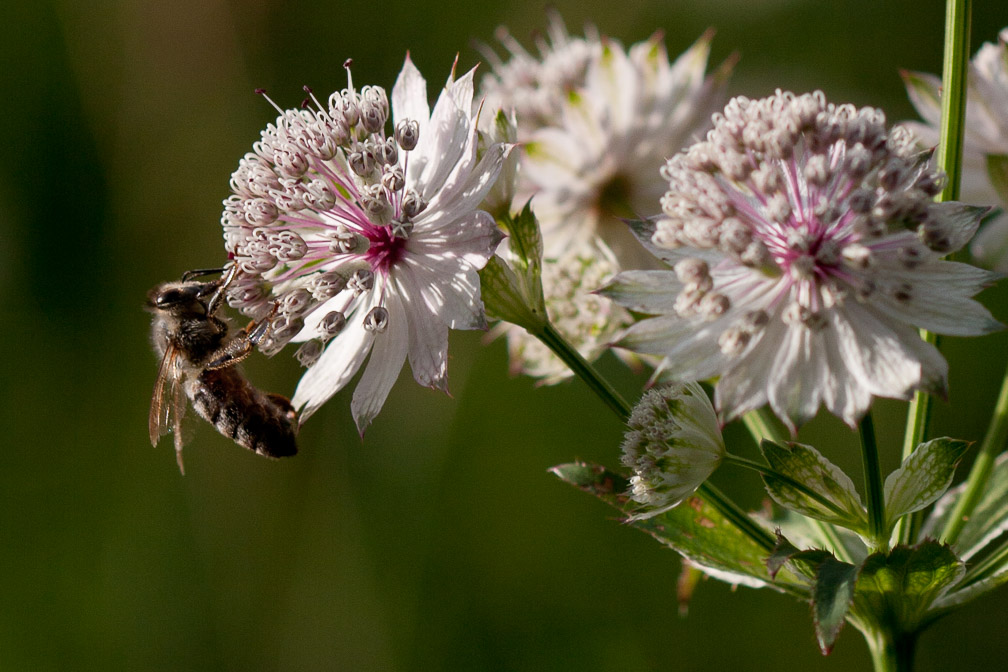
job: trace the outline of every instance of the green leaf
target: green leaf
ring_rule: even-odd
[[[938,600],[962,577],[965,570],[964,565],[947,546],[934,541],[927,541],[915,547],[897,546],[889,554],[877,553],[870,555],[863,563],[854,598],[855,608],[859,614],[871,614],[874,619],[888,624],[898,632],[913,633],[928,621],[928,613],[934,603]]]
[[[892,529],[898,519],[904,515],[921,509],[936,501],[951,485],[956,468],[969,446],[968,442],[943,438],[938,438],[919,445],[903,462],[901,466],[886,478],[884,486],[887,533]]]
[[[780,444],[764,439],[760,447],[764,457],[772,468],[784,477],[762,474],[768,494],[781,506],[815,519],[839,525],[862,533],[867,527],[866,513],[850,478],[812,447],[796,443]]]
[[[785,564],[790,564],[798,575],[807,577],[813,583],[811,599],[817,640],[824,655],[829,654],[846,619],[852,604],[859,567],[852,564],[840,561],[826,550],[800,550],[778,532],[778,542],[770,557],[765,561],[771,576],[775,576]]]
[[[998,457],[992,470],[984,490],[973,513],[962,529],[955,545],[958,553],[963,560],[968,560],[1008,530],[1008,452]],[[922,537],[936,537],[944,529],[957,501],[965,489],[965,483],[946,493],[938,502],[923,526],[921,532]]]
[[[988,175],[992,184],[1003,202],[1008,204],[1008,155],[986,155],[986,164]]]
[[[538,332],[545,326],[547,318],[541,281],[542,241],[538,223],[528,204],[517,217],[505,216],[497,222],[509,234],[507,260],[495,254],[480,272],[481,292],[486,312],[489,317],[518,325],[532,332]]]
[[[849,563],[839,561],[828,553],[817,569],[812,601],[815,629],[820,648],[824,655],[829,654],[844,623],[853,601],[859,568]]]
[[[707,574],[730,583],[758,587],[770,586],[772,579],[764,564],[765,550],[740,531],[699,495],[695,494],[673,509],[646,519],[627,520],[626,524],[646,532],[660,542],[672,548]],[[626,494],[630,485],[625,478],[600,465],[581,463],[554,466],[551,471],[561,479],[595,496],[619,510],[628,518],[633,512],[633,503]]]

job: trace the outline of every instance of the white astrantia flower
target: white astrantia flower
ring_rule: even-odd
[[[407,358],[418,384],[445,390],[448,330],[486,328],[478,274],[503,238],[492,216],[477,208],[491,188],[511,147],[500,142],[477,150],[477,112],[473,111],[473,71],[457,79],[452,72],[433,109],[429,110],[425,81],[408,56],[391,93],[392,133],[385,134],[390,104],[381,87],[348,88],[330,95],[326,106],[311,96],[312,108],[282,111],[275,124],[268,126],[232,176],[233,196],[226,200],[222,220],[227,248],[241,272],[229,294],[230,302],[255,319],[271,319],[269,332],[259,348],[272,354],[291,341],[304,342],[297,356],[308,368],[291,399],[303,422],[365,366],[351,403],[352,414],[361,432],[378,413]]]
[[[917,153],[914,136],[902,126],[887,131],[881,110],[828,104],[821,92],[799,96],[781,91],[766,99],[734,98],[717,118],[706,140],[671,158],[663,169],[669,189],[662,201],[664,214],[645,239],[675,270],[624,272],[615,278],[603,293],[630,309],[655,316],[631,326],[616,345],[664,357],[667,373],[680,380],[717,379],[716,402],[726,421],[767,403],[793,429],[815,415],[821,403],[853,427],[868,408],[873,396],[906,398],[915,390],[945,393],[947,364],[937,350],[919,337],[917,328],[953,335],[978,335],[1001,328],[988,311],[971,297],[996,278],[993,273],[941,259],[970,240],[986,209],[932,201],[945,178],[929,166],[929,153]]]
[[[1001,31],[997,44],[985,43],[969,63],[963,153],[963,169],[961,185],[961,199],[967,202],[1008,208],[1008,27]],[[906,122],[928,147],[938,144],[941,115],[941,79],[928,73],[903,73],[909,98],[926,123]],[[983,264],[1003,272],[1008,270],[1008,214],[1003,213],[985,224],[972,243],[971,251]]]
[[[691,382],[652,389],[646,392],[631,414],[622,449],[622,463],[632,470],[630,496],[641,506],[631,519],[644,519],[660,514],[674,507],[691,494],[718,468],[725,454],[725,446],[715,412],[706,394],[698,384]]]
[[[711,114],[724,103],[728,64],[713,75],[705,75],[711,35],[707,34],[671,64],[659,35],[625,49],[616,41],[601,37],[590,26],[584,38],[569,36],[558,15],[552,14],[547,39],[539,42],[540,57],[532,57],[507,33],[501,39],[512,57],[506,63],[486,49],[494,70],[482,81],[482,90],[495,107],[515,110],[518,140],[523,146],[512,209],[520,209],[529,199],[542,228],[545,275],[550,266],[563,267],[552,274],[566,279],[559,289],[544,281],[548,307],[569,301],[572,289],[582,295],[597,289],[598,266],[586,266],[583,260],[603,249],[604,260],[618,268],[654,268],[662,265],[635,240],[622,218],[654,213],[665,186],[655,175],[665,160],[709,128]],[[629,312],[614,306],[602,315],[572,310],[566,316],[549,311],[552,323],[588,360],[594,359],[607,349],[608,337],[631,322]],[[536,353],[532,359],[519,358],[518,367],[527,373],[556,380],[570,373],[557,357],[542,350],[524,330],[514,328],[507,331],[511,353]]]

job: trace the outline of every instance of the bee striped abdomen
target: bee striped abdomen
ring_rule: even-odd
[[[189,381],[186,391],[194,408],[199,415],[215,426],[220,433],[246,448],[266,457],[279,458],[296,454],[296,413],[285,399],[272,395],[266,395],[250,384],[235,367],[213,370],[205,370]]]

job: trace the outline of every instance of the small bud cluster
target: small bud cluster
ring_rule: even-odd
[[[650,389],[642,398],[631,414],[623,446],[622,463],[633,471],[630,496],[642,507],[634,518],[645,518],[657,515],[675,506],[697,489],[721,463],[725,450],[715,412],[703,389],[695,383]]]

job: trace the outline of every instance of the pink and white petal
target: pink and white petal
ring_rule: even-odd
[[[405,362],[408,346],[408,327],[406,314],[400,301],[394,293],[389,293],[386,297],[385,307],[389,314],[388,324],[385,331],[373,336],[373,343],[367,365],[355,389],[351,402],[351,412],[361,435],[381,409]]]
[[[854,372],[848,370],[846,363],[842,359],[838,330],[833,326],[823,330],[823,350],[829,379],[823,398],[828,410],[845,421],[850,427],[854,427],[870,406],[872,397],[869,387],[869,383]]]
[[[403,304],[407,317],[409,329],[409,344],[408,357],[413,376],[417,383],[423,386],[447,392],[447,363],[449,339],[449,328],[418,303],[404,300]]]
[[[444,324],[453,329],[486,329],[486,321],[483,304],[481,299],[479,279],[477,272],[463,273],[456,272],[446,277],[444,273],[414,264],[410,265],[404,264],[396,270],[396,283],[409,298],[410,304],[426,310],[428,315],[435,316]]]
[[[877,317],[891,323],[895,320],[941,334],[959,336],[972,336],[992,333],[1004,328],[984,306],[970,297],[997,279],[997,275],[970,265],[956,262],[938,261],[915,269],[911,272],[894,269],[892,276],[894,281],[904,278],[907,285],[913,288],[907,301],[898,301],[887,292],[881,291],[872,300],[878,310]]]
[[[651,270],[650,271],[624,271],[614,276],[607,284],[597,291],[597,293],[631,310],[652,315],[674,313],[678,295],[683,286],[673,271]]]
[[[778,417],[786,418],[792,427],[801,426],[816,415],[829,381],[822,350],[822,339],[805,327],[792,327],[785,330],[784,339],[776,344],[777,352],[775,359],[769,370],[767,399]]]
[[[459,213],[464,213],[476,210],[493,187],[499,176],[505,160],[512,149],[513,145],[496,144],[489,147],[475,168],[464,174],[456,174],[431,201],[427,209],[416,218],[414,224],[414,231],[423,231],[434,230],[457,221]]]
[[[299,412],[299,422],[303,424],[318,408],[347,384],[357,372],[370,352],[374,338],[373,334],[364,329],[362,320],[356,319],[348,322],[345,330],[332,339],[316,363],[305,372],[298,384],[291,402]]]
[[[458,107],[453,98],[442,93],[432,110],[429,125],[421,134],[417,145],[407,158],[406,178],[407,184],[418,192],[428,202],[434,198],[457,163],[462,158],[470,144],[472,132],[469,112]]]
[[[475,210],[458,216],[451,226],[442,226],[432,230],[424,230],[417,234],[415,229],[412,237],[407,241],[405,259],[409,262],[449,274],[458,270],[461,263],[466,268],[479,269],[483,267],[496,249],[504,236],[491,216],[483,211]]]
[[[725,357],[717,343],[718,336],[726,325],[717,321],[698,325],[675,316],[659,316],[638,322],[627,329],[613,345],[636,352],[666,357],[663,367],[675,379],[684,381],[693,380],[706,380],[719,374],[724,367]]]
[[[391,104],[394,124],[404,120],[416,120],[420,126],[420,137],[423,137],[430,115],[427,97],[426,82],[407,54],[403,67],[398,76],[393,88]]]

